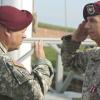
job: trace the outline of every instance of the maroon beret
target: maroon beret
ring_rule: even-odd
[[[0,24],[4,26],[8,29],[13,31],[17,31],[21,30],[25,28],[31,23],[33,18],[31,13],[29,11],[25,10],[20,10],[14,7],[10,6],[0,6]]]
[[[90,3],[84,6],[83,12],[83,16],[86,21],[88,16],[92,16],[99,15],[100,13],[100,1],[97,2],[91,3]]]

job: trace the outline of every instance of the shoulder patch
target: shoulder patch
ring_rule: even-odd
[[[18,67],[14,67],[12,73],[13,71],[13,74],[15,78],[19,85],[23,84],[24,83],[29,80],[33,79],[33,76],[31,75],[30,74],[26,69]]]
[[[12,61],[8,63],[7,64],[7,65],[9,68],[13,76],[18,83],[20,85],[29,80],[34,79],[34,77],[21,65],[17,63],[15,63]]]

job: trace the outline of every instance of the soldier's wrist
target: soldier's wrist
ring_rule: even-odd
[[[80,40],[74,35],[72,35],[71,38],[72,41],[79,43],[82,41]]]

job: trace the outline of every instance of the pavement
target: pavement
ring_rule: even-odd
[[[56,93],[55,91],[53,94],[52,92],[48,92],[46,95],[44,100],[72,100],[72,98],[78,98],[78,100],[79,100],[79,98],[81,98],[82,94],[81,93],[76,93],[76,92],[64,92],[64,93]],[[80,99],[80,100],[82,100]]]
[[[63,95],[65,94],[57,93],[47,93],[45,97],[45,100],[69,100]]]

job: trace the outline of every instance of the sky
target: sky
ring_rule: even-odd
[[[62,26],[66,27],[70,27],[74,28],[78,27],[78,26],[83,19],[83,8],[85,4],[97,1],[98,0],[34,0],[34,8],[37,15],[38,22],[41,22],[50,24]]]

